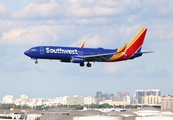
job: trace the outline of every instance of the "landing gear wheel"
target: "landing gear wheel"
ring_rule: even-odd
[[[36,59],[35,64],[38,64],[38,61]]]
[[[91,63],[87,63],[87,67],[91,67]]]
[[[82,68],[85,64],[84,63],[80,63],[80,65]]]

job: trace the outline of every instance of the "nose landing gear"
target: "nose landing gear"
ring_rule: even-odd
[[[36,59],[35,64],[38,64],[38,60],[37,61]]]

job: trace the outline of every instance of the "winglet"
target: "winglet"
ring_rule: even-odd
[[[81,48],[83,48],[85,44],[85,40],[84,43],[83,41],[80,47]]]

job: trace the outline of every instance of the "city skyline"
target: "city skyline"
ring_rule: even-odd
[[[11,95],[7,95],[3,97],[2,101],[0,101],[0,103],[5,104],[14,104],[18,106],[19,105],[25,105],[30,106],[30,107],[43,105],[48,106],[56,106],[61,104],[62,105],[84,105],[99,104],[99,105],[107,103],[107,104],[112,105],[125,105],[123,104],[130,105],[161,105],[161,98],[165,98],[165,96],[170,96],[172,95],[167,95],[161,96],[161,91],[158,89],[149,89],[147,90],[137,90],[135,91],[133,96],[131,96],[130,97],[129,92],[117,92],[116,94],[108,93],[102,93],[102,91],[98,91],[96,92],[96,96],[88,96],[86,97],[77,95],[69,96],[59,96],[52,98],[39,98],[41,97],[33,98],[28,97],[30,96],[25,95],[21,95],[20,98],[15,98]]]
[[[76,96],[89,97],[89,96],[97,98],[106,98],[105,95],[111,95],[115,97],[118,97],[116,96],[120,97],[127,96],[134,97],[138,96],[136,94],[137,92],[141,92],[142,90],[142,92],[146,91],[144,92],[151,91],[159,91],[159,94],[156,95],[162,96],[168,95],[170,94],[166,94],[162,95],[160,90],[158,89],[143,89],[143,90],[141,89],[139,90],[135,90],[134,93],[130,94],[129,93],[128,91],[118,91],[114,93],[101,91],[96,91],[94,95],[88,95],[86,96],[74,94],[72,95],[63,95],[66,96]],[[10,94],[4,96],[13,96],[13,99],[15,99],[22,96],[27,96],[29,98],[46,98],[46,97],[38,97],[40,96],[36,97],[31,97],[26,94],[21,94],[18,96],[17,97],[13,95],[8,95]],[[145,94],[144,96],[150,95],[154,95],[156,94]],[[62,96],[55,96],[53,97],[52,98],[60,97],[64,97]],[[3,96],[1,97],[0,98],[1,98],[5,97]],[[47,98],[51,98],[52,97],[48,97]]]
[[[0,90],[0,96],[11,95],[18,96],[22,94],[26,94],[31,97],[35,97],[39,96],[44,98],[69,95],[70,96],[75,94],[85,96],[93,95],[97,91],[102,91],[109,92],[114,94],[118,91],[127,91],[131,94],[137,89],[149,89],[153,88],[162,91],[161,95],[169,94],[173,94],[172,80],[173,76],[173,69],[172,65],[173,57],[173,24],[173,1],[169,0],[161,1],[154,0],[150,1],[144,0],[131,0],[125,1],[99,0],[14,0],[0,0],[0,77],[1,75],[0,81],[1,85]],[[80,46],[83,41],[85,41],[85,47],[100,47],[113,49],[122,46],[130,41],[139,30],[144,27],[148,29],[142,49],[142,51],[154,51],[154,53],[144,55],[137,59],[113,63],[92,63],[93,65],[90,69],[86,68],[82,68],[77,64],[72,64],[60,63],[60,61],[43,60],[39,60],[39,64],[36,65],[34,60],[29,59],[24,54],[25,51],[34,46],[48,45],[67,46]]]

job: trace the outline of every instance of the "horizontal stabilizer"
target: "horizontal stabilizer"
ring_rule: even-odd
[[[150,51],[146,52],[138,52],[133,55],[145,54],[149,53],[153,53],[155,51]]]

